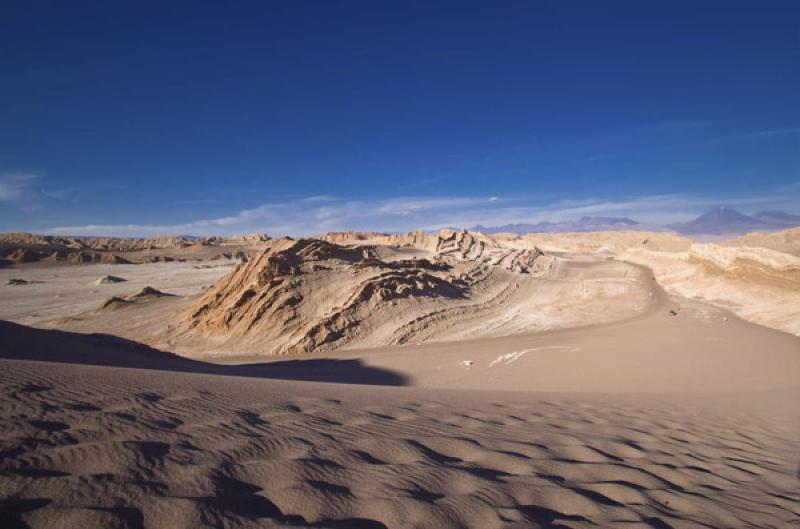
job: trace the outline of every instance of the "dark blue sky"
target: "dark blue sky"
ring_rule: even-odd
[[[746,211],[775,206],[800,212],[800,3],[795,1],[577,2],[195,2],[61,2],[5,1],[0,21],[0,229],[145,234],[164,232],[308,231],[348,228],[405,229],[443,224],[529,221],[588,213],[630,215],[652,221],[680,219],[722,202]]]

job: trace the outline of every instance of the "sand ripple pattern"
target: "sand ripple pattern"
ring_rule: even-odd
[[[600,527],[651,528],[787,528],[800,518],[796,425],[746,415],[697,413],[673,403],[645,404],[632,398],[612,404],[583,397],[546,398],[528,395],[461,406],[441,392],[424,401],[398,390],[394,397],[348,401],[316,391],[306,398],[284,390],[299,384],[180,374],[158,377],[134,370],[112,373],[102,368],[40,368],[47,364],[2,362],[0,380],[0,527],[95,527],[151,528],[162,527],[473,528]]]

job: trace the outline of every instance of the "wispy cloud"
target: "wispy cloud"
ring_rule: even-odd
[[[795,138],[800,139],[800,127],[789,127],[785,128],[780,128],[757,130],[715,138],[710,141],[711,144],[746,142],[781,139],[782,138]]]
[[[699,195],[677,194],[651,195],[612,200],[595,199],[565,200],[543,204],[525,198],[492,196],[484,197],[403,197],[387,199],[347,199],[328,196],[299,198],[266,204],[228,216],[167,225],[151,224],[57,226],[47,231],[54,234],[89,235],[150,236],[170,234],[223,235],[264,232],[274,235],[310,235],[339,230],[371,230],[399,232],[421,229],[431,230],[446,227],[496,226],[511,223],[528,223],[570,220],[585,216],[628,216],[645,223],[658,224],[685,221],[714,206],[723,205],[750,210],[766,208],[782,208],[796,212],[800,207],[799,194],[782,192],[755,197],[743,197],[723,199]]]
[[[49,203],[60,202],[73,202],[80,193],[75,188],[57,188],[48,186],[46,180],[34,173],[7,173],[0,175],[0,203],[16,211],[27,212],[38,212],[44,209]]]
[[[0,202],[5,203],[19,203],[33,190],[37,176],[32,174],[8,174],[4,175],[0,175]]]
[[[198,199],[188,199],[176,200],[173,204],[180,205],[194,205],[213,204],[220,203],[223,201],[219,199],[207,198],[200,198]]]

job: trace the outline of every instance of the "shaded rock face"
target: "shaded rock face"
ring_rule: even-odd
[[[128,297],[129,300],[133,300],[146,298],[163,297],[171,296],[173,295],[158,290],[152,287],[146,286],[136,293]]]
[[[243,262],[248,260],[248,254],[241,250],[234,252],[223,252],[219,253],[210,258],[211,261],[226,259],[235,259]]]
[[[552,264],[540,250],[502,250],[489,240],[464,232],[444,232],[434,243],[437,253],[430,258],[381,260],[375,245],[348,246],[317,239],[282,239],[274,241],[271,247],[242,264],[202,295],[184,316],[177,330],[179,339],[210,340],[220,344],[264,344],[274,354],[304,353],[338,348],[354,341],[382,335],[389,342],[393,332],[414,317],[407,314],[405,308],[422,304],[451,303],[468,297],[473,283],[482,280],[491,266],[516,274],[545,273]]]
[[[20,248],[9,253],[5,257],[5,259],[14,263],[26,263],[38,261],[42,256],[40,253],[34,250]]]
[[[174,262],[176,259],[172,257],[163,255],[160,255],[156,256],[150,256],[143,261],[153,263],[160,262]]]
[[[91,251],[79,250],[70,252],[56,251],[47,256],[48,259],[58,261],[68,261],[73,263],[82,264],[131,264],[130,261],[116,255],[108,253],[99,253]]]
[[[104,264],[129,264],[131,262],[119,256],[113,254],[105,253],[100,256],[98,262]]]
[[[105,301],[97,310],[97,312],[103,312],[115,310],[119,308],[124,307],[137,302],[151,300],[164,297],[172,297],[173,295],[158,290],[152,287],[146,286],[136,293],[126,296],[114,296]]]

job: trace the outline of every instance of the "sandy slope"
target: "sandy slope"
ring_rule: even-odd
[[[659,282],[672,293],[706,302],[732,310],[741,317],[753,322],[800,335],[800,258],[780,252],[763,248],[747,247],[726,247],[713,244],[695,244],[686,252],[655,252],[638,248],[629,250],[618,256],[619,259],[642,264],[651,268]]]
[[[402,373],[410,384],[426,387],[584,392],[661,392],[668,393],[761,391],[775,389],[800,389],[800,338],[739,320],[732,314],[688,301],[671,300],[645,315],[621,322],[539,333],[412,346],[390,347],[293,357],[299,360],[356,360],[365,367]],[[259,357],[219,359],[227,363],[256,362]],[[669,316],[670,307],[677,309],[678,316]]]
[[[746,399],[704,396],[614,395],[481,392],[327,384],[4,360],[0,362],[2,425],[0,476],[0,511],[4,527],[341,527],[351,528],[636,527],[661,529],[671,527],[786,527],[800,516],[797,482],[798,394],[758,394]]]

